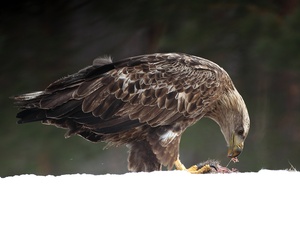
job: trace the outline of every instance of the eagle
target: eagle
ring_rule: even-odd
[[[202,173],[210,170],[209,165],[193,166],[188,169],[182,164],[179,158],[179,149],[181,137],[184,131],[203,117],[210,118],[218,124],[228,146],[227,157],[237,160],[237,156],[241,153],[250,127],[250,121],[246,105],[227,72],[215,63],[201,57],[180,53],[156,53],[131,57],[115,62],[109,57],[96,58],[91,65],[75,73],[64,77],[50,84],[45,90],[14,96],[15,103],[20,109],[17,115],[18,124],[40,121],[44,124],[53,125],[59,128],[67,129],[65,136],[78,135],[91,142],[104,142],[115,146],[124,145],[128,146],[128,170],[135,172],[161,170],[163,166],[169,169],[187,170],[193,173]]]

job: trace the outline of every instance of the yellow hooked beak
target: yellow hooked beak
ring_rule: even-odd
[[[232,158],[236,157],[241,154],[241,153],[243,150],[244,144],[244,140],[240,138],[241,137],[235,134],[234,133],[230,142],[230,144],[228,148],[228,152],[227,156],[230,158]]]

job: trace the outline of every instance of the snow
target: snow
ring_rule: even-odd
[[[299,219],[299,212],[298,205],[300,201],[300,172],[281,170],[276,171],[262,170],[258,172],[240,173],[194,175],[181,171],[164,171],[148,173],[129,173],[121,175],[92,175],[82,174],[55,176],[47,176],[25,175],[0,178],[0,224],[127,224],[210,224],[296,224]]]

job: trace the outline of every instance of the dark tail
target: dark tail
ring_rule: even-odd
[[[23,111],[19,112],[16,117],[20,119],[16,122],[19,124],[31,122],[40,121],[45,120],[46,116],[45,110],[39,108],[39,104],[41,100],[41,98],[45,95],[45,91],[41,91],[37,92],[34,92],[11,97],[14,101],[14,104]]]

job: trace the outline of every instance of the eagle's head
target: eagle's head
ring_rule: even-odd
[[[242,151],[244,146],[244,142],[248,134],[250,126],[250,120],[247,108],[243,99],[235,88],[229,90],[223,95],[217,103],[217,107],[215,108],[216,112],[209,117],[218,123],[222,132],[227,143],[228,148],[228,152],[227,156],[231,158],[237,157]]]
[[[224,97],[225,100],[223,102],[224,106],[224,114],[225,112],[224,118],[221,124],[221,130],[224,136],[228,146],[228,157],[232,158],[238,156],[242,151],[244,146],[244,142],[248,134],[250,126],[250,120],[247,108],[243,99],[236,89],[229,91]]]

